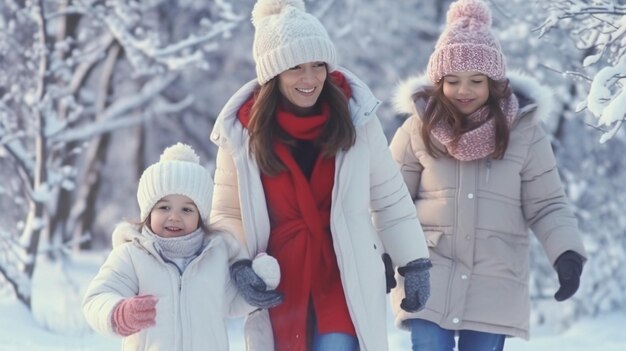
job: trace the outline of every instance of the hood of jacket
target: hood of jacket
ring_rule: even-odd
[[[144,242],[148,239],[142,235],[141,230],[141,225],[127,222],[122,222],[117,224],[112,234],[112,248],[115,248],[129,242]]]
[[[237,113],[242,105],[245,103],[259,86],[255,78],[242,86],[226,103],[217,117],[214,127],[211,133],[211,140],[220,147],[227,149],[238,149],[244,146],[246,142],[248,133],[238,120]],[[352,96],[349,101],[349,105],[352,118],[355,128],[363,125],[369,120],[376,115],[376,111],[380,105],[380,101],[376,98],[367,85],[351,72],[338,66],[337,71],[344,75],[349,84],[352,91]]]
[[[541,121],[545,121],[553,115],[556,108],[555,100],[552,91],[545,86],[541,85],[536,79],[520,71],[512,71],[507,74],[513,92],[518,98],[520,105],[520,116],[530,115],[535,116]],[[426,74],[422,74],[417,76],[411,77],[399,83],[394,93],[392,102],[395,111],[400,114],[407,114],[411,115],[415,114],[421,116],[425,110],[426,101],[415,100],[414,95],[433,85]],[[535,113],[529,114],[534,111]]]

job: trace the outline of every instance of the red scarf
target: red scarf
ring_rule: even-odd
[[[335,255],[330,230],[330,212],[335,170],[334,158],[324,158],[318,154],[309,181],[305,176],[292,155],[288,146],[276,141],[273,150],[287,169],[275,176],[261,175],[271,224],[268,252],[279,261],[281,272],[281,281],[277,289],[285,294],[284,303],[269,310],[274,335],[275,349],[279,351],[307,351],[307,325],[310,301],[315,314],[319,333],[338,332],[356,335],[348,310]],[[298,117],[280,108],[277,113],[277,121],[281,128],[295,139],[311,141],[318,137],[329,117],[329,107],[323,103],[321,115]],[[240,120],[246,127],[249,120],[249,112],[253,102],[252,98],[243,105],[238,114]],[[329,77],[340,82],[340,86],[349,94],[349,88],[342,74],[334,73]]]

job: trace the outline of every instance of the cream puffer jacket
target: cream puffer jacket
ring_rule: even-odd
[[[411,318],[419,318],[431,321],[447,329],[455,330],[466,329],[528,338],[529,322],[529,228],[534,233],[552,263],[565,251],[571,250],[586,256],[577,223],[564,193],[549,140],[536,120],[551,113],[550,91],[528,77],[510,73],[509,78],[514,92],[520,101],[519,115],[512,127],[508,148],[502,160],[488,158],[467,162],[462,162],[447,156],[432,157],[427,153],[420,134],[421,121],[419,115],[425,101],[413,101],[413,95],[428,85],[426,77],[412,78],[399,87],[395,102],[399,112],[412,114],[397,131],[391,143],[392,154],[399,166],[415,205],[417,215],[424,229],[433,265],[431,272],[431,296],[423,312],[408,313],[398,308],[404,292],[400,288],[392,292],[392,303],[397,324],[402,327],[402,322]],[[437,148],[444,150],[443,146],[435,141]]]
[[[335,174],[330,222],[332,238],[349,311],[356,330],[361,351],[383,351],[388,349],[386,327],[386,291],[384,267],[381,256],[386,250],[398,266],[416,259],[429,256],[425,240],[411,200],[398,169],[391,156],[386,138],[375,112],[379,103],[367,86],[348,71],[340,69],[349,82],[352,92],[349,105],[357,135],[355,145],[335,157]],[[248,133],[238,120],[237,113],[241,105],[250,97],[257,85],[256,81],[251,81],[240,89],[227,103],[218,117],[211,138],[219,147],[216,164],[214,194],[210,225],[235,234],[246,245],[250,258],[267,249],[270,226],[265,197],[258,166],[248,149]],[[256,351],[275,350],[267,311],[250,315],[247,319],[245,330],[248,349]]]
[[[141,234],[137,226],[124,223],[117,226],[113,235],[113,250],[87,289],[83,304],[84,315],[92,328],[105,335],[115,335],[112,325],[112,313],[117,304],[126,298],[138,295],[154,295],[159,298],[156,308],[156,325],[123,338],[122,345],[123,350],[176,350],[181,351],[220,350],[229,351],[226,318],[245,315],[255,309],[245,302],[230,279],[229,262],[239,257],[240,246],[234,238],[227,234],[216,233],[206,236],[204,250],[188,264],[182,275],[174,263],[164,261],[155,248],[153,239]]]

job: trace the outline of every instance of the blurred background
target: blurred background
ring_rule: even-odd
[[[156,161],[163,148],[179,141],[192,145],[208,169],[214,169],[215,146],[208,139],[214,120],[227,99],[244,83],[256,77],[251,52],[254,30],[249,17],[254,0],[3,0],[0,4],[0,289],[2,299],[11,299],[25,308],[42,328],[59,333],[82,333],[86,330],[79,311],[83,287],[110,249],[110,235],[117,222],[139,218],[135,195],[138,179],[145,167]],[[572,300],[556,305],[552,296],[557,286],[556,275],[536,241],[531,254],[532,270],[531,283],[533,328],[563,333],[582,318],[592,318],[613,311],[623,311],[626,303],[626,218],[625,133],[620,129],[626,108],[622,87],[626,26],[624,1],[580,1],[489,0],[494,26],[508,60],[508,69],[524,72],[551,88],[558,110],[542,122],[551,139],[569,199],[579,219],[591,260],[585,266],[580,290]],[[397,83],[423,73],[429,56],[444,25],[450,1],[318,0],[305,2],[308,11],[320,19],[338,48],[339,63],[361,77],[384,103],[378,112],[389,140],[405,116],[395,114],[390,103]],[[61,312],[75,316],[75,320],[58,323]]]

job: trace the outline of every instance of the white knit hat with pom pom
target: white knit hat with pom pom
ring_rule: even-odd
[[[165,149],[161,155],[159,162],[151,165],[144,171],[139,181],[137,198],[140,209],[140,218],[142,222],[146,219],[156,203],[165,196],[174,194],[183,195],[191,199],[199,210],[200,217],[203,222],[208,220],[211,208],[213,185],[212,177],[208,170],[199,164],[199,158],[195,152],[189,145],[178,143]]]
[[[327,63],[330,71],[334,71],[336,64],[336,53],[334,44],[332,43],[326,30],[317,18],[305,12],[304,0],[258,0],[252,12],[252,21],[255,27],[255,35],[253,47],[253,55],[256,65],[257,79],[260,85],[264,84],[279,74],[293,67],[303,63],[320,61]]]

